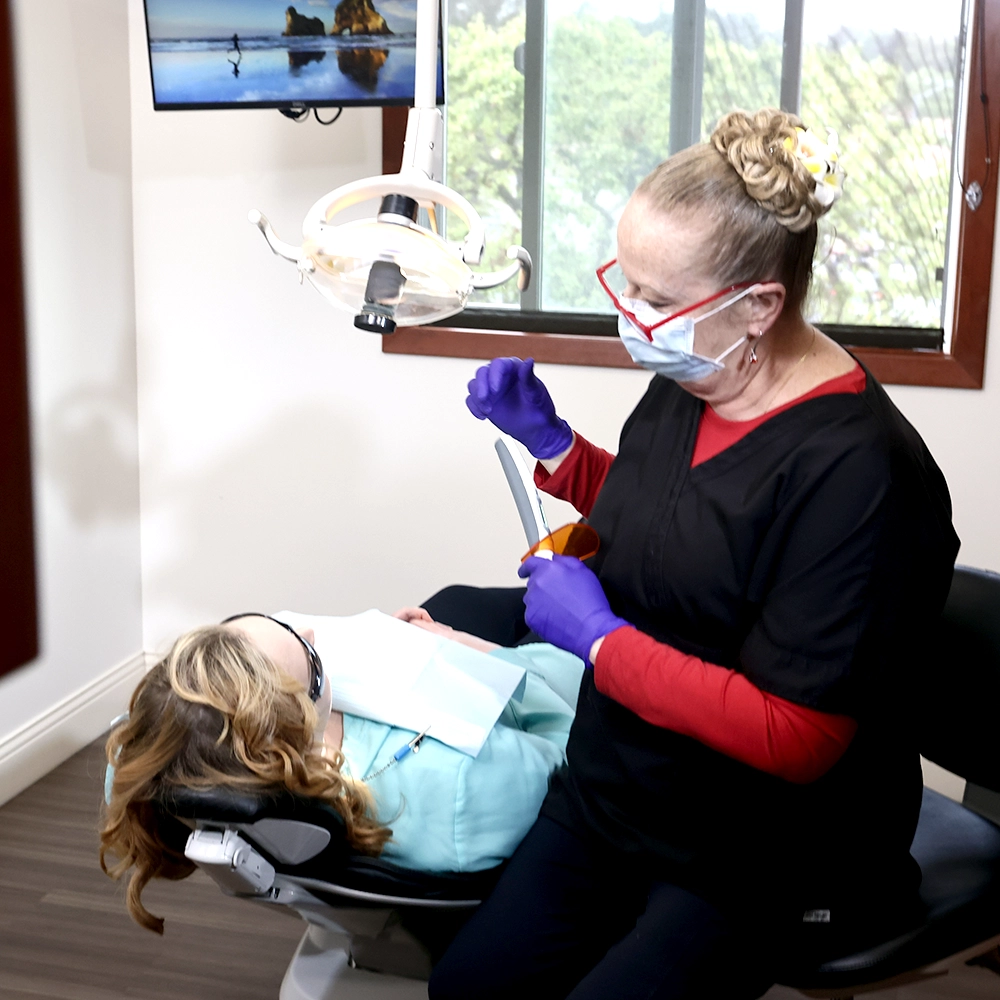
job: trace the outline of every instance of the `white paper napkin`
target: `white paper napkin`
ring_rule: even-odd
[[[475,758],[509,699],[522,697],[525,681],[524,669],[449,639],[428,632],[374,609],[347,617],[317,616],[284,611],[273,616],[296,629],[313,628],[316,646],[331,688],[333,708],[417,732],[431,726],[428,735]]]

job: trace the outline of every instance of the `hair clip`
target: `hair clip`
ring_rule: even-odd
[[[796,127],[795,138],[789,137],[784,138],[784,147],[792,152],[803,164],[808,172],[813,175],[815,186],[814,194],[818,202],[825,207],[832,205],[842,194],[845,173],[839,163],[839,141],[837,133],[831,129],[827,130],[828,134],[825,142],[810,130]]]

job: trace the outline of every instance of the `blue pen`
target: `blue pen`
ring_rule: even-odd
[[[393,765],[397,763],[412,752],[418,752],[421,744],[431,727],[430,723],[426,728],[398,749],[386,763],[380,768],[366,776],[361,780],[366,783],[378,777]]]
[[[403,746],[393,755],[393,760],[398,761],[411,752],[418,752],[421,744],[429,729],[429,724],[426,728]]]

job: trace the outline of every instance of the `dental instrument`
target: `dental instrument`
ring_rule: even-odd
[[[529,546],[534,546],[550,532],[541,498],[531,476],[517,448],[508,443],[510,439],[505,436],[497,437],[495,447],[505,476],[514,499],[516,508]]]
[[[582,560],[589,558],[598,552],[600,541],[596,531],[584,522],[572,522],[552,531],[548,525],[540,494],[517,448],[508,443],[510,439],[504,435],[496,439],[495,447],[516,506],[530,549],[521,559],[522,563],[531,556],[550,560],[556,555],[574,556]]]

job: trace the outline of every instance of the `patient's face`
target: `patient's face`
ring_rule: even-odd
[[[247,636],[254,645],[282,670],[298,681],[308,690],[310,682],[309,662],[304,647],[289,631],[270,619],[257,616],[250,616],[233,621],[225,627],[237,629]],[[321,742],[331,713],[331,692],[329,683],[325,682],[319,699],[316,704],[318,719],[316,739]],[[310,643],[314,643],[313,629],[301,629],[300,635]]]

